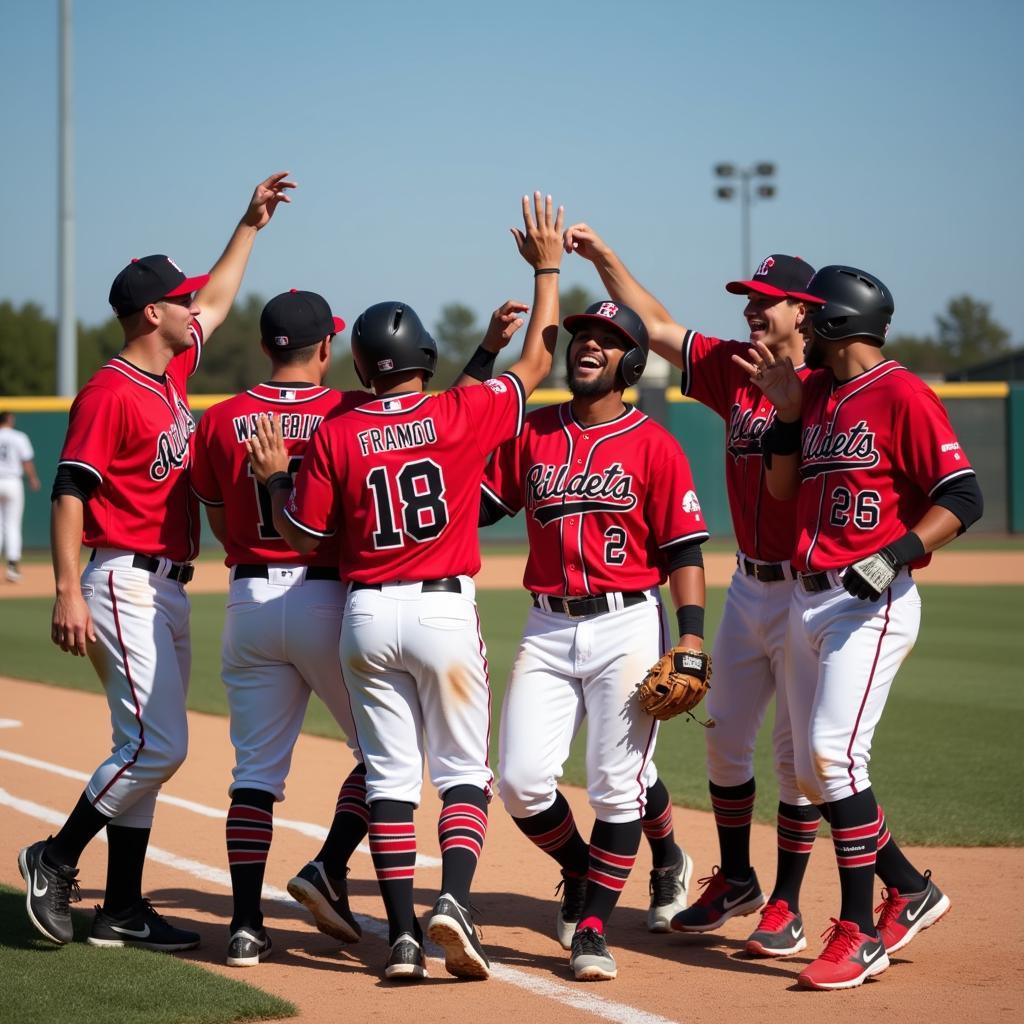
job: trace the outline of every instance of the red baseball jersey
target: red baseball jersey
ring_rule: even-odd
[[[340,567],[343,578],[366,583],[425,580],[455,575],[475,575],[480,567],[478,534],[479,486],[488,454],[501,442],[516,435],[522,427],[525,399],[521,382],[509,373],[476,385],[455,389],[439,394],[413,394],[375,398],[322,424],[301,467],[285,512],[295,525],[316,537],[340,536]]]
[[[269,491],[252,475],[245,442],[254,433],[260,413],[279,420],[286,447],[290,456],[289,471],[294,479],[313,435],[328,416],[373,397],[365,392],[342,392],[310,384],[287,384],[265,383],[209,408],[201,418],[196,432],[191,484],[194,494],[206,505],[223,507],[230,529],[225,545],[226,565],[265,563],[334,566],[338,562],[337,540],[327,539],[313,552],[304,556],[292,550],[274,527]]]
[[[954,433],[941,401],[925,383],[896,361],[888,360],[840,385],[829,370],[816,371],[805,381],[802,426],[801,482],[797,500],[798,535],[794,566],[803,571],[842,568],[898,539],[917,524],[931,504],[931,495],[944,483],[974,472]],[[930,554],[912,563],[915,568],[929,564]]]
[[[87,469],[101,481],[84,506],[83,543],[88,546],[120,548],[181,562],[196,557],[199,544],[198,506],[189,486],[192,436],[196,426],[187,402],[187,379],[198,367],[202,349],[202,329],[197,321],[191,327],[195,345],[172,359],[162,378],[143,371],[118,356],[96,371],[74,401],[69,416],[69,424],[59,463]]]
[[[684,374],[682,391],[719,414],[725,422],[725,464],[727,491],[734,531],[739,549],[751,558],[771,563],[792,558],[796,536],[796,500],[778,501],[768,491],[763,464],[762,435],[775,418],[775,408],[749,379],[749,375],[731,360],[733,353],[749,359],[750,344],[707,337],[694,331],[687,331],[683,343]],[[811,372],[802,365],[796,371],[803,379]]]
[[[664,549],[677,543],[707,540],[708,534],[685,455],[672,434],[631,406],[618,419],[595,426],[583,426],[574,419],[569,403],[530,412],[520,436],[500,448],[486,471],[483,491],[512,515],[525,507],[530,551],[524,575],[524,586],[532,592],[563,596],[593,595],[623,590],[643,590],[666,581],[667,565]]]

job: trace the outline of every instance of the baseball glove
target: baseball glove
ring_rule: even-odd
[[[711,657],[707,653],[689,648],[677,646],[666,652],[648,672],[637,689],[637,696],[640,706],[655,719],[664,722],[684,712],[694,719],[692,711],[702,700],[710,686],[712,671]],[[702,722],[707,727],[713,726],[714,722]]]

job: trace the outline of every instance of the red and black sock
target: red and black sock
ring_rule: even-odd
[[[233,912],[230,928],[232,932],[242,927],[262,928],[261,895],[266,865],[273,834],[273,794],[263,790],[244,788],[234,790],[226,821],[226,842],[233,897]]]
[[[106,885],[103,906],[105,912],[116,915],[130,909],[140,902],[142,897],[142,877],[151,829],[120,826],[107,824],[108,854]]]
[[[438,822],[438,836],[442,857],[442,871],[441,892],[451,895],[464,907],[468,906],[470,889],[486,835],[488,819],[488,799],[481,788],[467,785],[457,785],[443,793],[443,803]]]
[[[927,885],[927,881],[919,871],[911,864],[890,834],[887,826],[883,808],[878,806],[878,831],[876,867],[876,873],[886,887],[898,890],[901,894],[921,892]]]
[[[842,920],[855,922],[863,933],[872,937],[876,935],[872,904],[878,832],[878,808],[873,794],[870,788],[853,796],[829,803],[829,816],[839,875],[842,903],[840,914]]]
[[[345,877],[348,862],[357,847],[367,834],[370,813],[366,798],[365,764],[357,764],[343,782],[339,791],[334,816],[326,839],[315,859],[322,863],[327,874],[331,877],[340,879]]]
[[[65,823],[57,834],[48,841],[43,855],[45,862],[54,867],[66,865],[75,868],[86,846],[108,823],[111,819],[97,810],[83,792]]]
[[[726,787],[709,782],[709,788],[721,853],[721,869],[726,878],[737,882],[749,879],[752,868],[750,861],[750,838],[752,817],[756,791],[755,780],[752,778],[742,785]]]
[[[777,829],[778,862],[775,887],[771,896],[772,900],[785,900],[793,913],[797,913],[799,908],[799,893],[816,836],[821,814],[815,806],[789,804],[780,801],[778,806]]]
[[[595,927],[602,932],[618,900],[635,861],[642,835],[641,819],[620,823],[605,822],[599,819],[594,823],[589,850],[589,863],[586,892],[579,927]]]
[[[587,845],[578,831],[571,809],[561,792],[556,792],[555,801],[550,807],[533,816],[513,819],[520,831],[542,850],[552,856],[567,873],[580,877],[587,873],[589,860]]]
[[[370,804],[369,842],[372,858],[389,923],[389,943],[394,943],[400,934],[407,932],[420,938],[421,930],[416,919],[413,901],[413,884],[417,847],[414,820],[414,807],[412,803],[381,799]]]
[[[641,827],[651,849],[653,867],[657,869],[667,867],[678,862],[681,852],[675,840],[672,803],[669,792],[660,777],[646,792],[646,804]]]

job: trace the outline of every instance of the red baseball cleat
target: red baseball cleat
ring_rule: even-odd
[[[822,934],[827,937],[825,949],[798,977],[798,984],[804,987],[822,990],[846,989],[859,986],[868,978],[881,973],[889,967],[889,960],[882,940],[878,937],[872,938],[861,932],[855,923],[832,918],[832,928]]]

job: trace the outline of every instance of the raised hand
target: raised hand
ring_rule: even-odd
[[[284,444],[279,421],[276,417],[272,419],[261,413],[257,419],[255,432],[245,442],[253,472],[259,483],[264,484],[276,472],[288,472],[289,456]]]
[[[289,172],[276,172],[255,187],[248,209],[243,217],[243,223],[258,230],[264,227],[271,219],[279,203],[291,203],[288,191],[297,187],[296,183],[287,179]]]
[[[607,254],[610,250],[597,233],[585,223],[578,223],[565,230],[563,241],[565,253],[574,253],[592,262],[596,261]]]
[[[564,207],[559,206],[555,215],[551,194],[543,198],[539,190],[533,194],[532,212],[529,196],[523,196],[522,203],[524,230],[511,228],[519,252],[527,262],[537,270],[554,270],[559,269],[563,251],[562,236],[564,221]]]
[[[482,342],[482,347],[491,352],[497,353],[503,350],[508,344],[516,332],[524,325],[525,321],[520,314],[526,313],[529,309],[529,305],[513,300],[507,300],[499,308],[492,313],[488,327]]]
[[[748,373],[752,382],[760,389],[776,408],[778,416],[783,422],[794,422],[800,418],[802,406],[802,384],[789,357],[779,360],[761,341],[755,341],[749,350],[749,361],[735,354],[731,357],[733,362]]]

